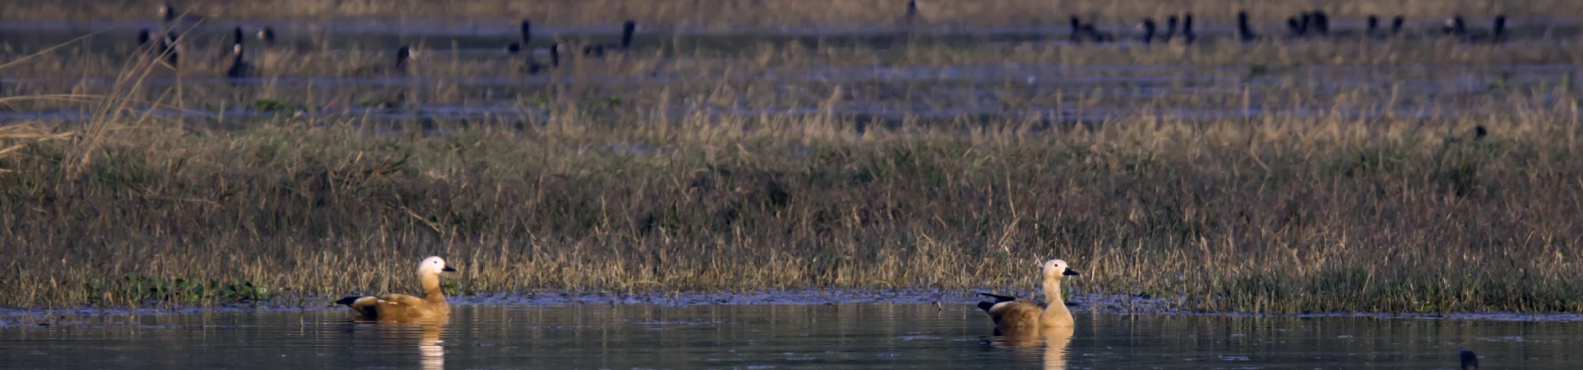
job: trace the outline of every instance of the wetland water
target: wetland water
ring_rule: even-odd
[[[1347,318],[1268,318],[1095,314],[1079,313],[1077,335],[1062,346],[1012,347],[991,338],[988,319],[969,305],[875,304],[829,305],[731,305],[668,306],[591,304],[554,306],[460,306],[446,326],[354,323],[343,310],[236,312],[99,317],[86,323],[0,327],[0,364],[7,368],[533,368],[604,369],[661,368],[785,369],[878,368],[1183,368],[1259,369],[1264,368],[1456,368],[1459,347],[1477,351],[1486,369],[1569,368],[1583,362],[1583,353],[1577,353],[1583,323]]]

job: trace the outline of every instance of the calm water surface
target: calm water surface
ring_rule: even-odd
[[[1317,319],[1080,315],[1077,337],[1018,347],[987,337],[989,321],[970,306],[868,305],[747,305],[682,307],[589,305],[546,307],[510,306],[465,306],[446,325],[393,325],[349,322],[347,314],[339,311],[137,316],[109,319],[104,323],[0,328],[0,368],[534,368],[628,369],[637,368],[818,369],[865,367],[888,368],[1226,368],[1456,368],[1458,347],[1477,350],[1485,368],[1577,368],[1583,361],[1576,336],[1583,334],[1583,324],[1562,322],[1495,322],[1334,318]]]

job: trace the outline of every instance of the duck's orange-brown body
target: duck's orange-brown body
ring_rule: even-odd
[[[1014,297],[985,294],[995,298],[995,302],[982,302],[978,305],[990,316],[995,324],[995,334],[1014,339],[1021,338],[1033,338],[1056,335],[1070,336],[1075,329],[1074,318],[1065,305],[1060,286],[1064,276],[1078,275],[1075,271],[1069,269],[1064,261],[1053,260],[1044,264],[1043,289],[1049,303],[1042,306],[1030,300],[1018,299]]]
[[[336,303],[347,305],[357,313],[360,319],[397,322],[427,321],[448,318],[451,311],[440,284],[439,276],[441,271],[456,271],[448,267],[437,257],[430,257],[420,265],[419,274],[422,286],[425,293],[423,298],[402,294],[388,294],[376,296],[351,296],[341,299]]]

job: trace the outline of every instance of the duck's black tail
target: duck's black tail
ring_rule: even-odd
[[[988,312],[997,304],[1004,302],[1016,300],[1017,298],[1013,296],[1009,296],[980,292],[979,295],[985,296],[993,299],[993,302],[986,301],[977,303],[977,307],[986,312]]]
[[[358,296],[348,296],[334,302],[337,304],[350,306],[357,300],[362,297]]]

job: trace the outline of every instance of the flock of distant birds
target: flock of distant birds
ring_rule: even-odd
[[[1189,13],[1166,16],[1163,30],[1155,19],[1146,17],[1137,24],[1139,42],[1149,44],[1157,41],[1168,42],[1179,40],[1183,43],[1193,43],[1198,38],[1193,26],[1193,15]],[[1501,42],[1507,38],[1507,24],[1505,15],[1496,15],[1488,32],[1477,31],[1469,27],[1465,17],[1459,15],[1446,18],[1438,31],[1444,35],[1466,41],[1480,41]],[[1328,14],[1321,10],[1304,11],[1286,19],[1286,39],[1323,38],[1343,35],[1339,33],[1332,34]],[[1102,31],[1092,22],[1088,22],[1077,16],[1070,16],[1069,21],[1069,41],[1076,43],[1088,41],[1097,42],[1110,42],[1118,40],[1112,34]],[[1385,28],[1379,15],[1367,15],[1366,20],[1366,29],[1361,36],[1378,39],[1384,39],[1401,35],[1406,23],[1405,16],[1399,15],[1392,17],[1389,27]],[[1243,42],[1253,42],[1263,38],[1252,27],[1249,14],[1245,11],[1237,11],[1237,38]],[[917,0],[908,0],[903,22],[911,25],[920,18]]]
[[[1366,16],[1366,29],[1361,34],[1331,30],[1329,16],[1323,11],[1316,10],[1299,13],[1287,19],[1284,39],[1317,39],[1348,36],[1385,39],[1402,35],[1406,19],[1399,14],[1391,18],[1387,27],[1377,15]],[[173,68],[179,64],[183,33],[194,28],[203,18],[180,13],[167,2],[158,8],[158,14],[162,21],[160,30],[141,29],[137,35],[140,48],[160,64]],[[1192,13],[1166,16],[1162,25],[1153,18],[1144,18],[1137,25],[1137,41],[1146,45],[1157,42],[1191,44],[1198,39]],[[532,22],[525,20],[520,23],[520,39],[504,46],[505,53],[512,55],[526,54],[521,71],[530,74],[541,74],[561,66],[561,44],[555,40],[541,47],[547,61],[538,60],[536,49],[530,47],[533,37]],[[1505,15],[1494,16],[1489,30],[1473,30],[1463,16],[1458,15],[1446,19],[1438,31],[1445,36],[1471,42],[1501,42],[1507,38],[1507,24]],[[231,57],[225,73],[228,78],[238,79],[256,76],[258,68],[246,61],[245,34],[241,27],[234,27],[231,37]],[[1072,15],[1069,19],[1069,41],[1075,43],[1092,42],[1101,43],[1118,41],[1117,36],[1101,30],[1094,22]],[[600,43],[584,45],[580,50],[585,57],[598,58],[628,50],[632,47],[637,26],[636,21],[628,20],[623,23],[620,43]],[[1237,39],[1244,43],[1269,38],[1254,31],[1247,11],[1238,11],[1237,16]],[[388,70],[409,73],[416,54],[410,45],[402,45],[395,52],[395,58]],[[256,31],[255,36],[266,48],[275,43],[275,31],[266,25]],[[910,24],[919,18],[917,0],[908,0],[904,21]]]
[[[137,34],[139,49],[161,65],[174,69],[179,65],[182,46],[182,35],[195,27],[203,18],[179,13],[175,7],[167,3],[159,7],[158,14],[161,20],[160,30],[142,29]],[[556,40],[541,47],[548,59],[542,62],[537,58],[535,50],[530,47],[533,38],[532,23],[524,19],[520,24],[520,39],[503,46],[504,53],[511,55],[527,55],[521,69],[528,74],[544,73],[561,66],[561,44]],[[246,60],[246,32],[240,27],[234,27],[230,35],[231,57],[226,69],[226,76],[232,79],[240,79],[255,76],[258,68]],[[628,20],[623,23],[620,43],[594,43],[581,46],[583,56],[599,59],[631,49],[637,28],[636,21]],[[409,74],[417,55],[411,45],[402,45],[396,49],[390,70]],[[265,25],[255,32],[256,39],[265,47],[273,46],[276,38],[274,29]]]
[[[1145,44],[1178,41],[1189,44],[1195,42],[1198,36],[1193,27],[1193,16],[1190,12],[1179,15],[1166,16],[1163,30],[1154,18],[1145,18],[1138,23],[1138,41]],[[1332,33],[1328,14],[1316,9],[1290,17],[1286,21],[1287,31],[1285,39],[1326,38],[1344,35],[1340,32]],[[1507,38],[1506,16],[1496,15],[1488,32],[1470,29],[1464,17],[1458,15],[1447,19],[1439,31],[1444,35],[1471,42],[1483,41],[1500,42]],[[1080,17],[1072,16],[1069,20],[1069,40],[1074,43],[1089,41],[1098,42],[1109,42],[1117,40],[1110,34],[1099,30],[1094,23],[1083,21]],[[1376,39],[1385,39],[1401,35],[1405,26],[1405,16],[1393,16],[1388,28],[1383,25],[1380,16],[1369,14],[1366,18],[1366,28],[1360,36]],[[1264,38],[1252,26],[1247,11],[1238,11],[1237,16],[1237,38],[1243,42],[1254,42]]]

